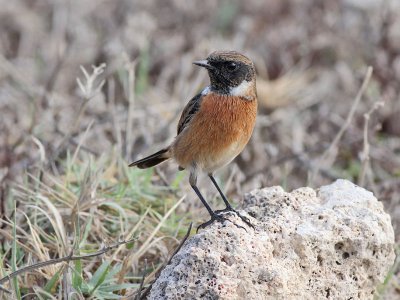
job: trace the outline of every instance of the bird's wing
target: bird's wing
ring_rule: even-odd
[[[177,134],[179,135],[189,123],[193,117],[198,111],[200,107],[203,96],[201,93],[194,97],[188,102],[183,111],[179,120],[177,130]]]

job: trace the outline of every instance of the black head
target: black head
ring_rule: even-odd
[[[194,62],[194,64],[204,67],[208,70],[210,81],[210,86],[213,91],[225,94],[229,94],[236,88],[243,84],[247,84],[255,89],[255,68],[253,62],[245,56],[235,51],[217,51],[212,53],[204,60]]]

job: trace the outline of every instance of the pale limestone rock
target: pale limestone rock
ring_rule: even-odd
[[[175,256],[152,287],[149,299],[344,299],[371,299],[377,285],[382,282],[394,260],[394,235],[389,215],[384,212],[382,204],[371,193],[345,180],[337,180],[334,184],[321,187],[317,192],[310,188],[303,188],[287,193],[280,187],[273,187],[251,192],[245,198],[245,210],[252,216],[251,220],[256,227],[255,231],[250,228],[246,231],[237,227],[230,222],[215,223],[188,239],[180,251]],[[245,226],[238,217],[232,215],[229,219],[239,224]]]

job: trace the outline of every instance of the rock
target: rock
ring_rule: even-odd
[[[287,194],[281,187],[272,187],[254,191],[245,196],[245,209],[256,229],[247,228],[247,232],[231,223],[247,226],[236,216],[229,214],[229,222],[215,223],[188,239],[153,285],[148,299],[356,299],[371,299],[378,284],[382,282],[395,259],[394,246],[394,234],[389,215],[384,212],[382,203],[375,198],[372,193],[345,180],[339,180],[316,191],[310,188],[300,188]]]

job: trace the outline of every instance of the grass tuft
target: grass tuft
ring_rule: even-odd
[[[21,299],[22,295],[32,294],[41,299],[51,299],[50,295],[67,292],[89,299],[119,299],[121,295],[134,293],[139,287],[146,260],[151,260],[150,273],[166,260],[169,252],[177,245],[179,238],[183,236],[187,221],[183,218],[175,215],[184,198],[178,199],[167,187],[153,183],[154,177],[153,170],[143,171],[124,167],[122,157],[116,157],[112,154],[96,158],[89,154],[81,153],[72,160],[68,154],[63,166],[65,173],[58,177],[45,172],[41,180],[28,173],[26,180],[27,184],[15,186],[15,203],[20,203],[15,209],[13,221],[2,220],[6,228],[0,230],[6,239],[4,251],[0,252],[1,258],[7,260],[11,254],[10,265],[4,264],[0,265],[0,274],[5,275],[36,262],[41,262],[72,254],[76,256],[91,254],[102,247],[120,240],[136,239],[127,245],[121,244],[116,249],[101,256],[90,259],[82,259],[51,265],[38,269],[31,270],[12,279],[12,289],[16,299]],[[10,289],[10,282],[5,282],[2,287]],[[8,234],[8,227],[12,227],[12,235]],[[152,280],[146,277],[145,286]],[[177,186],[182,178],[176,178]],[[170,249],[166,254],[164,249]]]

